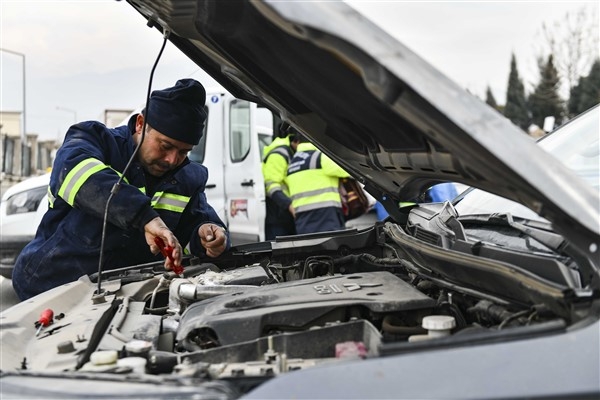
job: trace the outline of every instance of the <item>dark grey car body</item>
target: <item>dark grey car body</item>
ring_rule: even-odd
[[[93,294],[99,276],[86,277],[43,294],[2,314],[2,337],[3,359],[2,393],[26,397],[231,398],[476,398],[597,398],[600,394],[600,285],[599,266],[600,224],[598,191],[491,108],[456,85],[412,52],[344,3],[287,1],[159,1],[127,0],[149,22],[236,97],[263,104],[307,135],[316,145],[363,183],[366,189],[386,206],[391,218],[370,228],[292,237],[238,247],[216,260],[189,259],[185,279],[161,275],[160,265],[134,266],[102,274],[104,294]],[[532,221],[514,217],[501,210],[486,216],[461,216],[456,212],[462,202],[418,205],[410,209],[397,206],[439,181],[460,182],[520,203],[541,217]],[[151,343],[144,375],[123,367],[89,364],[94,351],[115,351],[122,360],[134,338]],[[52,333],[34,339],[31,322],[47,304],[66,311]],[[421,320],[430,315],[452,316],[457,323],[450,336],[422,339]],[[56,389],[44,382],[61,382]]]

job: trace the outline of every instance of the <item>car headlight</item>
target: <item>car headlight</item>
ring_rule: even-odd
[[[16,214],[32,212],[36,211],[40,203],[47,193],[47,187],[40,187],[17,193],[6,200],[6,211],[7,215],[11,215]]]

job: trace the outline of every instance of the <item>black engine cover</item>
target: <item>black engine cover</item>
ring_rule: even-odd
[[[360,313],[373,314],[433,308],[435,301],[417,290],[410,285],[389,272],[368,272],[348,275],[323,277],[283,283],[254,288],[201,301],[190,306],[182,316],[176,338],[187,350],[198,350],[198,341],[203,341],[202,336],[209,336],[215,345],[227,345],[252,340],[273,332],[298,331],[336,321],[346,321],[353,317],[361,317]]]

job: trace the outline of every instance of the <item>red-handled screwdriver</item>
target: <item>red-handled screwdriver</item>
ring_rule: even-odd
[[[159,248],[163,257],[168,258],[172,263],[172,267],[174,272],[179,275],[183,273],[183,267],[181,266],[176,266],[174,262],[173,255],[172,257],[173,248],[169,246],[166,246],[163,240],[159,237],[155,237],[154,242],[155,240],[155,243]]]
[[[45,327],[49,326],[53,321],[54,314],[52,310],[50,309],[46,309],[41,313],[40,317],[36,323],[37,326],[38,324],[38,328],[35,336],[38,336],[42,328]]]

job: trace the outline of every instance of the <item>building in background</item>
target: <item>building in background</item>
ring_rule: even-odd
[[[103,123],[108,127],[114,127],[122,125],[125,121],[133,111],[129,109],[106,109],[103,114]]]
[[[19,181],[27,177],[45,172],[52,164],[52,156],[57,145],[54,140],[43,141],[39,141],[37,134],[28,133],[25,135],[26,141],[22,146],[21,126],[22,112],[4,111],[0,111],[0,160],[2,184]]]
[[[60,144],[57,140],[38,140],[39,135],[35,133],[27,133],[25,146],[21,146],[22,111],[0,111],[0,150],[1,182],[4,189],[12,184],[28,177],[38,175],[48,171],[52,166],[54,155]],[[127,109],[105,109],[100,120],[109,127],[115,127],[123,123],[133,110]]]

